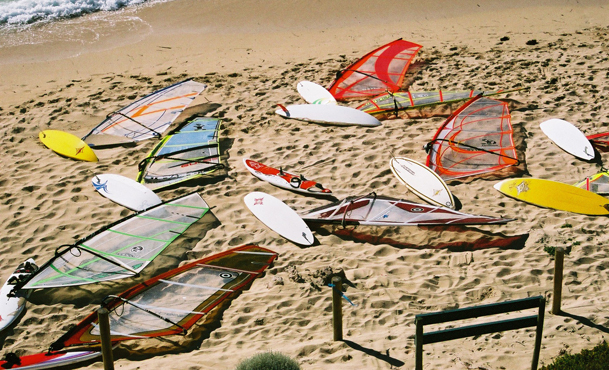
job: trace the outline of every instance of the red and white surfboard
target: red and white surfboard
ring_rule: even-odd
[[[321,184],[311,180],[305,179],[301,174],[300,176],[289,173],[282,170],[270,167],[259,162],[244,158],[243,161],[246,168],[255,176],[262,180],[266,181],[275,186],[286,189],[306,194],[323,195],[332,195],[331,190],[323,187]]]
[[[16,357],[18,356],[12,356],[7,359],[0,362],[0,369],[18,369],[22,370],[47,369],[78,363],[93,359],[101,356],[101,351],[54,351]]]

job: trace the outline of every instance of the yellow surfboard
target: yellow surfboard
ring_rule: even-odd
[[[589,191],[570,185],[549,180],[530,178],[517,178],[504,180],[494,185],[495,189],[510,197],[539,206],[576,213],[590,215],[609,215],[609,199]]]
[[[58,130],[46,130],[39,133],[39,138],[44,145],[50,149],[63,156],[75,159],[92,162],[97,162],[98,159],[93,151],[84,141],[72,134]]]

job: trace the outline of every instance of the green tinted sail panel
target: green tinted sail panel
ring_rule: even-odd
[[[131,276],[139,272],[191,225],[205,215],[210,208],[197,192],[163,204],[139,214],[135,214],[117,223],[105,228],[67,248],[62,249],[53,259],[39,270],[22,288],[28,289],[57,287],[78,285],[116,279]]]

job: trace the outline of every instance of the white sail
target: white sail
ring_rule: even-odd
[[[82,139],[88,143],[92,140],[86,140],[93,135],[112,135],[134,141],[139,141],[160,136],[189,104],[208,86],[191,80],[186,80],[157,91],[119,110],[108,115],[106,119]]]

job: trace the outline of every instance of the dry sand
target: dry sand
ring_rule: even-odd
[[[567,119],[588,134],[607,131],[609,112],[607,97],[609,6],[606,1],[518,1],[399,2],[395,1],[213,1],[177,0],[167,3],[51,24],[0,39],[1,235],[2,280],[29,255],[44,263],[59,245],[71,243],[130,212],[96,194],[89,181],[95,173],[115,173],[135,178],[138,163],[155,144],[152,140],[130,148],[98,149],[99,163],[76,162],[53,154],[38,141],[38,131],[50,128],[84,135],[110,112],[155,89],[188,77],[210,85],[194,104],[219,103],[211,114],[225,118],[221,135],[228,139],[229,176],[159,193],[166,200],[196,189],[211,206],[221,225],[210,230],[195,230],[203,240],[187,239],[169,247],[144,273],[147,278],[162,269],[251,242],[279,252],[275,265],[216,316],[211,324],[194,329],[186,338],[153,339],[121,344],[116,351],[118,369],[232,369],[242,359],[266,350],[280,351],[298,360],[304,369],[405,369],[414,367],[414,318],[416,314],[541,295],[551,298],[554,260],[542,249],[546,246],[574,246],[565,260],[563,315],[546,314],[540,362],[545,365],[562,352],[575,352],[597,345],[609,331],[607,275],[606,218],[585,216],[535,207],[504,197],[491,187],[497,180],[481,179],[450,186],[463,205],[462,212],[517,218],[509,224],[458,229],[409,227],[399,231],[406,244],[358,242],[351,237],[317,232],[318,245],[304,249],[283,239],[260,223],[245,207],[241,198],[251,191],[269,192],[300,212],[328,202],[280,190],[251,176],[241,164],[244,156],[304,174],[332,189],[338,199],[370,192],[419,202],[391,173],[388,166],[390,152],[424,162],[423,145],[430,140],[444,118],[386,120],[380,128],[322,126],[281,119],[273,113],[276,103],[300,103],[295,84],[304,79],[327,85],[338,70],[375,47],[399,37],[424,45],[417,58],[425,62],[414,77],[410,90],[531,88],[508,96],[522,104],[510,113],[529,176],[571,183],[597,172],[598,166],[575,159],[552,144],[539,128],[539,122],[552,117]],[[93,310],[105,295],[121,292],[132,284],[128,280],[106,284],[33,292],[25,317],[16,326],[0,335],[2,353],[30,354],[43,351],[69,327]],[[425,346],[425,369],[529,369],[535,329],[529,328]],[[349,279],[346,295],[358,306],[344,305],[344,342],[332,342],[331,289],[322,285],[329,270]],[[527,234],[526,242],[476,249],[470,243],[481,238],[493,240]],[[102,368],[100,361],[88,368]]]

